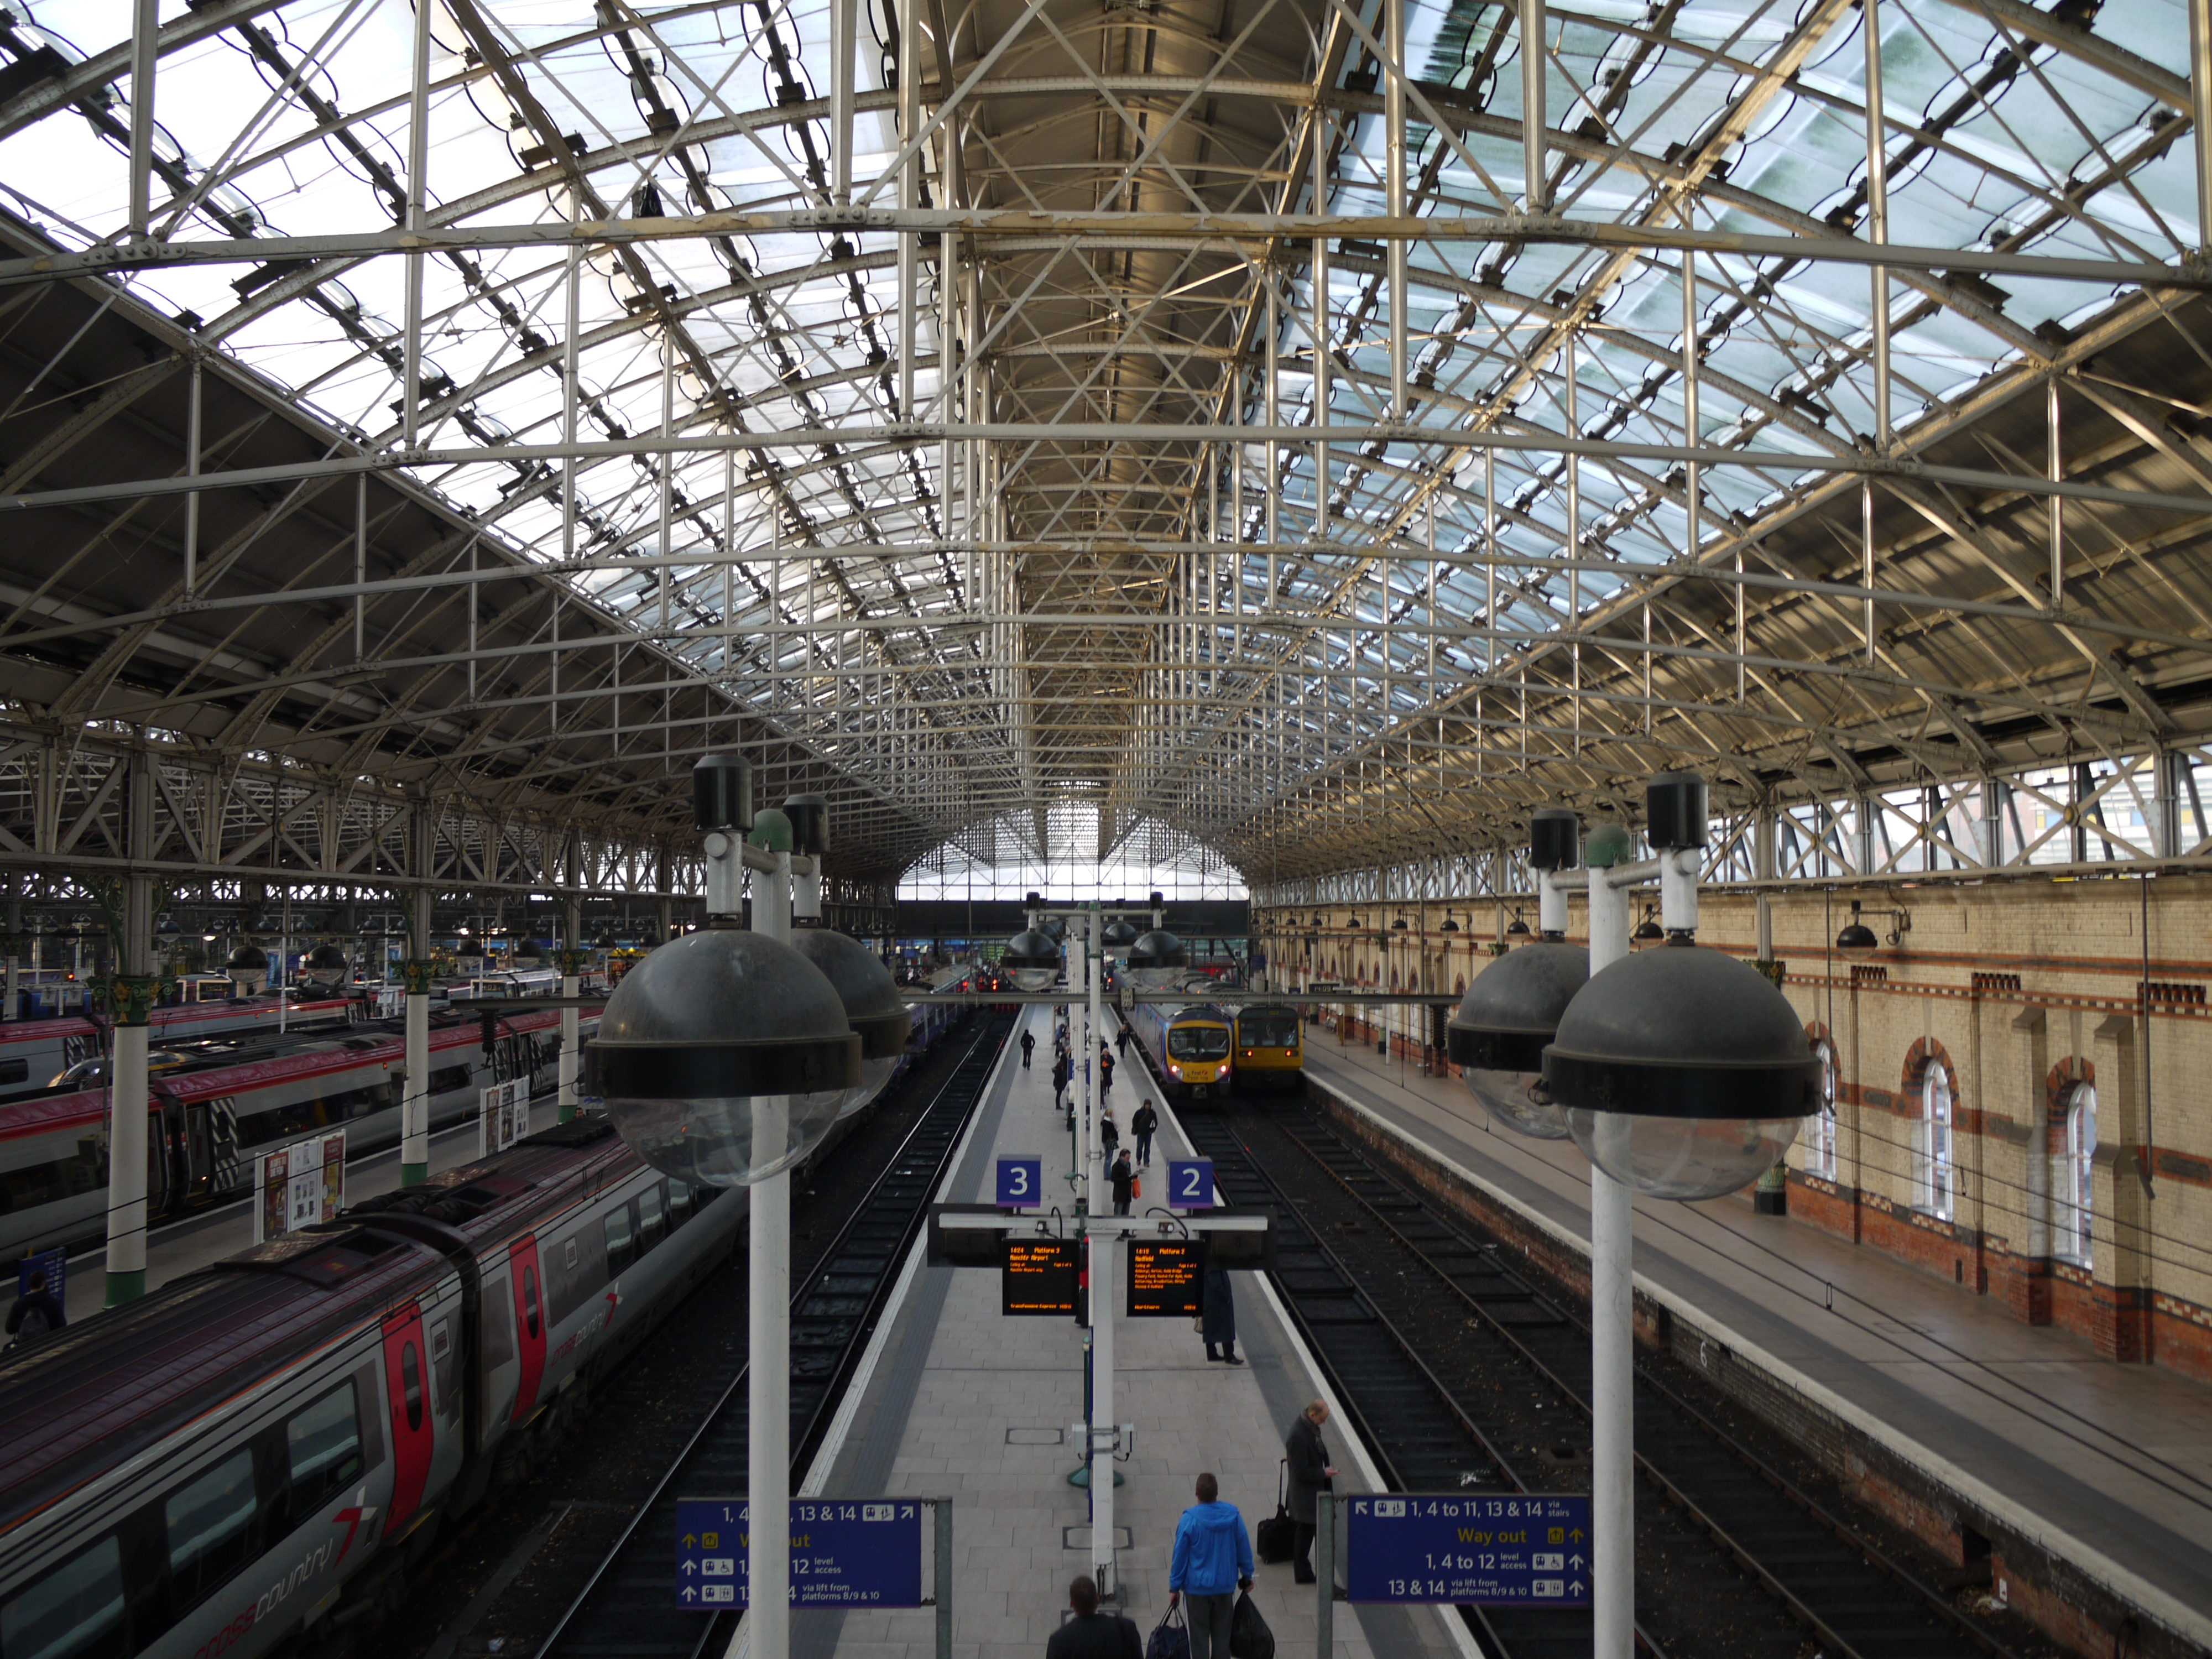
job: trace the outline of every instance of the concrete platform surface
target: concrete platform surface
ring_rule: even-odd
[[[848,1413],[848,1432],[806,1485],[830,1495],[951,1496],[955,1508],[955,1648],[963,1659],[1039,1659],[1065,1608],[1068,1580],[1090,1568],[1088,1498],[1066,1479],[1078,1460],[1061,1436],[1084,1413],[1082,1331],[1070,1322],[1001,1316],[997,1275],[987,1270],[920,1267],[913,1274],[904,1300],[882,1334],[879,1362]],[[1124,1609],[1146,1634],[1164,1610],[1173,1528],[1200,1471],[1212,1471],[1250,1528],[1273,1511],[1284,1432],[1318,1385],[1253,1274],[1235,1276],[1242,1368],[1209,1363],[1188,1321],[1118,1321],[1116,1416],[1138,1425],[1138,1443],[1115,1500]],[[1012,1043],[943,1196],[965,1201],[986,1201],[996,1155],[1042,1156],[1049,1187],[1070,1166],[1070,1136],[1051,1103],[1048,1009],[1033,1006],[1023,1014],[1040,1039],[1034,1069],[1024,1073]],[[926,1659],[934,1652],[933,1611],[803,1612],[793,1618],[793,1653],[805,1659]],[[1441,1659],[1461,1653],[1437,1614],[1339,1606],[1336,1652],[1345,1659]],[[1260,1566],[1255,1594],[1286,1658],[1314,1651],[1315,1590],[1292,1585],[1290,1566]],[[1344,1490],[1370,1490],[1334,1422],[1328,1431]],[[1136,1107],[1134,1064],[1121,1067],[1109,1101],[1121,1120]],[[1164,1132],[1154,1161],[1188,1147]]]

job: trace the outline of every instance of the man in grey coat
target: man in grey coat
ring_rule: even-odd
[[[1293,1550],[1294,1583],[1316,1583],[1317,1577],[1311,1563],[1311,1551],[1317,1532],[1317,1498],[1321,1492],[1331,1489],[1337,1469],[1330,1464],[1320,1430],[1329,1416],[1328,1407],[1321,1399],[1311,1401],[1291,1425],[1285,1443],[1288,1466],[1289,1509],[1296,1528]]]

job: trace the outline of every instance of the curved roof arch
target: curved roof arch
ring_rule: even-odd
[[[161,8],[144,240],[133,238],[130,20],[94,0],[28,0],[0,37],[0,184],[11,199],[0,275],[0,499],[28,526],[0,643],[24,717],[177,723],[220,754],[296,744],[322,764],[412,767],[435,748],[457,784],[680,830],[653,785],[714,742],[750,744],[782,787],[839,787],[860,816],[850,866],[886,878],[973,825],[1095,801],[1109,823],[1160,822],[1255,875],[1373,862],[1358,827],[1383,803],[1439,849],[1503,832],[1533,804],[1613,799],[1639,769],[1696,763],[1741,799],[1825,796],[1914,777],[2196,740],[2212,617],[2202,544],[2212,468],[2196,428],[2212,399],[2186,11],[2169,0],[1880,5],[1886,301],[1875,303],[1864,11],[1847,0],[1645,0],[1528,9],[1461,0],[988,0],[851,7],[858,71],[841,84],[830,46],[840,0],[598,0],[587,21],[523,0],[428,0],[425,191],[411,219],[413,6],[356,0],[222,0]],[[378,690],[308,714],[300,692],[343,674]],[[1522,26],[1544,24],[1536,142]],[[171,493],[195,419],[199,507]],[[80,683],[49,697],[57,651]]]

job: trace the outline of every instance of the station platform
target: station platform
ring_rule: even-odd
[[[836,1422],[801,1488],[811,1495],[951,1497],[955,1506],[953,1640],[963,1659],[1036,1659],[1061,1621],[1069,1580],[1091,1566],[1089,1498],[1066,1480],[1078,1458],[1065,1433],[1084,1413],[1084,1334],[1071,1321],[1002,1316],[996,1273],[923,1265],[917,1246]],[[1173,1530],[1200,1472],[1212,1471],[1250,1528],[1273,1512],[1284,1434],[1300,1408],[1328,1393],[1258,1274],[1233,1273],[1242,1367],[1210,1363],[1188,1320],[1117,1321],[1115,1416],[1138,1426],[1134,1455],[1118,1466],[1127,1482],[1115,1492],[1116,1553],[1123,1611],[1146,1634],[1164,1612]],[[988,1203],[996,1156],[1042,1156],[1049,1183],[1072,1164],[1070,1136],[1052,1102],[1049,1007],[1032,1006],[1022,1017],[1039,1040],[1033,1070],[1022,1069],[1017,1029],[939,1199]],[[934,1653],[934,1611],[811,1611],[793,1620],[793,1653],[805,1659],[926,1659]],[[1335,1652],[1350,1659],[1455,1659],[1475,1650],[1434,1610],[1340,1607]],[[1315,1589],[1293,1586],[1290,1565],[1258,1566],[1255,1594],[1286,1656],[1314,1651]],[[1326,1431],[1343,1492],[1381,1487],[1337,1413]],[[1108,1103],[1124,1121],[1139,1102],[1140,1068],[1120,1066]],[[1191,1150],[1164,1109],[1152,1166]]]
[[[252,1216],[248,1199],[241,1196],[195,1214],[156,1226],[148,1243],[147,1290],[252,1247]],[[72,1323],[103,1310],[106,1289],[106,1249],[96,1246],[69,1255],[64,1311]],[[396,1146],[348,1161],[345,1194],[349,1202],[398,1188],[400,1182],[400,1148]],[[478,1125],[472,1120],[432,1133],[428,1167],[432,1175],[475,1160]],[[550,1092],[532,1104],[530,1128],[532,1133],[552,1127],[559,1120],[556,1097]]]
[[[2071,1333],[2014,1322],[1995,1305],[1898,1261],[1780,1217],[1761,1217],[1736,1197],[1696,1205],[1638,1199],[1635,1206],[1636,1285],[1674,1319],[1674,1352],[1695,1357],[1700,1340],[1726,1351],[1728,1366],[1762,1373],[1762,1391],[1779,1390],[1886,1448],[1909,1468],[2112,1596],[2207,1650],[2212,1650],[2212,1389],[2170,1371],[2112,1362]],[[1587,1261],[1589,1164],[1570,1142],[1542,1142],[1496,1130],[1462,1084],[1312,1026],[1306,1053],[1309,1079],[1430,1165]],[[1999,1550],[1994,1589],[2015,1600],[2037,1592],[2008,1583]]]

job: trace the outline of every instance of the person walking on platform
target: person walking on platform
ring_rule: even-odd
[[[1069,1584],[1068,1605],[1073,1615],[1048,1640],[1045,1659],[1143,1659],[1141,1638],[1135,1624],[1126,1617],[1100,1611],[1100,1595],[1094,1582],[1087,1576],[1079,1576]]]
[[[1020,1046],[1023,1060],[1023,1068],[1026,1071],[1031,1069],[1031,1059],[1036,1042],[1034,1035],[1025,1029],[1020,1039]]]
[[[1130,1126],[1135,1139],[1136,1161],[1139,1166],[1149,1167],[1152,1162],[1151,1151],[1152,1138],[1157,1130],[1158,1120],[1158,1114],[1149,1097],[1143,1098],[1132,1118]]]
[[[1052,1073],[1054,1093],[1055,1109],[1065,1109],[1065,1098],[1070,1080],[1072,1068],[1065,1054],[1056,1057]]]
[[[1329,1465],[1321,1429],[1329,1417],[1328,1407],[1318,1398],[1311,1401],[1291,1426],[1285,1443],[1289,1482],[1289,1505],[1296,1529],[1293,1546],[1294,1582],[1303,1584],[1316,1583],[1316,1575],[1311,1563],[1311,1550],[1316,1534],[1317,1498],[1321,1492],[1332,1488],[1336,1468]]]
[[[1123,1148],[1115,1158],[1109,1170],[1113,1202],[1113,1212],[1118,1216],[1128,1216],[1137,1178],[1127,1150]]]
[[[1208,1362],[1222,1361],[1232,1365],[1243,1365],[1245,1362],[1235,1353],[1236,1322],[1231,1285],[1227,1270],[1209,1267],[1205,1275],[1200,1293],[1200,1322]]]
[[[1212,1473],[1198,1475],[1194,1493],[1198,1502],[1183,1511],[1177,1523],[1170,1569],[1170,1607],[1188,1595],[1188,1621],[1193,1659],[1229,1659],[1231,1627],[1237,1590],[1250,1589],[1255,1568],[1249,1536],[1236,1506],[1218,1501],[1218,1482]]]
[[[1125,1057],[1132,1036],[1132,1028],[1125,1019],[1120,1024],[1115,1041],[1117,1054]]]
[[[47,1334],[64,1328],[67,1320],[61,1302],[49,1291],[43,1269],[32,1271],[22,1291],[10,1307],[5,1321],[5,1334],[17,1342],[27,1344]]]
[[[1113,1117],[1110,1108],[1102,1108],[1100,1133],[1103,1155],[1109,1164],[1115,1157],[1120,1142],[1120,1133]]]
[[[1110,1091],[1115,1060],[1109,1045],[1102,1038],[1099,1048],[1100,1086],[1102,1094]]]

